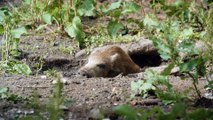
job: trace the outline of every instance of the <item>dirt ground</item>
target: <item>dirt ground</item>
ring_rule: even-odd
[[[48,103],[50,96],[53,89],[53,80],[46,77],[43,71],[53,68],[59,71],[67,81],[63,89],[63,95],[66,100],[71,100],[73,103],[65,107],[69,110],[65,113],[69,113],[67,119],[85,119],[94,118],[98,115],[92,112],[99,110],[103,110],[107,111],[113,108],[113,106],[131,103],[131,101],[137,101],[138,97],[131,100],[129,99],[131,95],[131,90],[130,86],[131,82],[143,79],[141,73],[135,75],[119,76],[112,78],[85,78],[76,76],[76,72],[84,63],[88,55],[79,58],[75,58],[73,54],[65,53],[59,49],[60,45],[63,45],[63,47],[69,47],[69,44],[75,43],[69,39],[61,37],[56,37],[54,40],[50,41],[45,40],[45,38],[32,36],[34,37],[26,37],[22,39],[20,47],[23,52],[23,57],[21,57],[21,60],[27,62],[33,69],[34,75],[29,76],[11,75],[5,74],[0,77],[0,87],[8,87],[11,93],[24,97],[29,98],[35,92],[39,94],[39,98],[42,103]],[[191,80],[183,80],[178,76],[170,76],[170,82],[174,85],[174,89],[180,92],[185,92],[189,94],[191,98],[196,98],[195,93],[193,93]],[[8,118],[13,119],[14,116],[17,116],[17,111],[23,111],[23,109],[19,103],[13,104],[14,108],[5,103],[0,106],[2,110],[0,114],[2,118]],[[202,93],[203,96],[206,91],[203,89],[207,82],[205,79],[201,79],[198,86]],[[39,62],[40,57],[44,59],[43,64],[43,68],[41,69],[32,66]],[[111,117],[114,115],[106,114],[106,117]],[[75,52],[76,53],[81,50],[76,49]],[[154,105],[160,105],[160,101]],[[139,101],[142,101],[141,97]]]

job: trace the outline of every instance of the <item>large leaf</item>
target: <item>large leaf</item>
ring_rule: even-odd
[[[24,64],[14,64],[13,69],[20,74],[29,75],[32,73],[32,72],[28,65]]]
[[[172,63],[170,64],[163,70],[162,75],[170,75],[170,74],[172,70],[175,66],[175,65],[176,64]]]
[[[76,33],[73,26],[72,27],[72,23],[68,23],[65,28],[65,30],[68,34],[70,37],[76,37]]]
[[[78,10],[78,13],[82,16],[94,16],[95,14],[95,1],[93,0],[83,0],[82,2],[81,0],[81,5],[79,6],[77,12]]]
[[[153,83],[146,82],[144,83],[143,84],[140,88],[140,90],[144,92],[145,93],[149,91],[150,90],[155,90],[156,89],[154,85],[153,84]]]
[[[154,45],[158,50],[158,51],[160,54],[161,58],[165,59],[163,60],[167,60],[171,59],[171,51],[170,47],[166,44],[160,39],[156,38],[153,38],[152,40]]]
[[[3,24],[5,20],[5,15],[3,10],[0,10],[0,24]]]
[[[120,7],[121,5],[121,0],[117,1],[119,2],[113,2],[110,6],[106,11],[107,12],[114,10]]]
[[[198,65],[199,59],[193,59],[185,63],[182,63],[180,66],[180,72],[189,72],[193,69]]]
[[[118,22],[119,21],[110,21],[108,25],[108,32],[111,37],[115,38],[119,31],[124,28],[124,25],[123,24]]]
[[[3,94],[7,93],[9,89],[6,87],[1,87],[0,90],[0,95]]]
[[[134,82],[136,81],[132,81],[131,84],[131,91],[135,93],[136,94],[143,92],[140,90],[140,89],[143,84],[144,84],[144,80],[137,80],[139,81]]]
[[[138,5],[134,2],[127,2],[129,3],[125,4],[124,9],[122,12],[122,14],[131,13],[138,12],[136,11],[140,10],[140,6]]]
[[[155,16],[151,14],[147,14],[144,19],[143,21],[145,26],[151,27],[156,26],[158,26],[159,25],[158,21]]]
[[[81,20],[78,16],[75,16],[72,21],[72,23],[68,23],[66,27],[65,26],[65,30],[71,38],[72,37],[73,37],[77,40],[78,40],[79,43],[82,44],[84,43],[85,34],[84,34],[82,25]]]
[[[25,27],[21,27],[16,29],[11,30],[11,33],[14,38],[20,38],[22,34],[27,33],[27,29],[26,31]]]
[[[42,20],[47,24],[51,24],[52,20],[51,19],[51,14],[47,13],[43,15],[42,16]]]
[[[123,106],[118,106],[114,108],[114,110],[116,113],[125,117],[125,120],[139,120],[139,118],[137,114],[137,111],[135,110],[131,107],[127,105],[121,105]]]

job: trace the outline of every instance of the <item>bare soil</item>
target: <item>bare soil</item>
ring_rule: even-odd
[[[142,106],[146,106],[161,105],[159,100],[155,97],[151,97],[151,102],[140,102],[143,101],[147,101],[139,97],[129,99],[131,95],[131,90],[130,86],[131,82],[143,79],[141,73],[133,75],[122,76],[120,75],[116,77],[110,78],[84,78],[76,76],[76,72],[84,63],[88,55],[79,58],[75,58],[74,55],[75,54],[65,53],[59,49],[59,45],[65,45],[62,47],[67,47],[74,42],[69,39],[61,37],[57,37],[51,41],[52,45],[44,39],[46,38],[39,38],[35,36],[31,37],[26,37],[22,39],[20,49],[25,53],[21,60],[24,61],[31,66],[34,71],[34,75],[29,76],[11,75],[5,74],[0,77],[0,87],[9,87],[10,93],[14,94],[19,95],[25,98],[31,98],[31,97],[35,91],[39,96],[39,100],[43,103],[48,103],[54,85],[52,79],[48,78],[44,75],[44,71],[53,68],[59,71],[67,81],[63,89],[63,95],[67,101],[68,100],[73,102],[66,107],[67,119],[83,119],[96,118],[98,113],[94,112],[95,111],[102,110],[106,112],[104,117],[108,117],[112,119],[119,119],[111,112],[110,112],[114,105],[115,106],[125,104],[132,104],[133,106],[137,104],[137,102],[143,103]],[[178,76],[170,76],[170,80],[173,85],[175,90],[179,92],[184,92],[192,98],[197,98],[196,94],[194,90],[192,90],[192,84],[191,80],[183,80]],[[17,118],[18,111],[25,111],[23,101],[19,103],[9,103],[5,101],[0,106],[1,111],[0,116],[3,118],[8,118],[12,119],[16,116]],[[204,87],[208,82],[204,79],[200,79],[198,87],[201,91],[203,96],[205,92]],[[39,62],[43,63],[43,67],[41,68],[32,67]],[[74,53],[76,53],[80,50],[76,49]],[[28,112],[32,109],[27,108]],[[152,103],[152,102],[157,100],[157,102]],[[149,64],[145,67],[148,68]],[[57,45],[53,44],[57,42]],[[36,58],[42,58],[40,60]],[[146,100],[150,100],[149,98]]]

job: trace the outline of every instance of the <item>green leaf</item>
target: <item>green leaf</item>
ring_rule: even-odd
[[[51,24],[52,20],[51,19],[51,14],[47,13],[42,15],[42,20],[47,24]]]
[[[120,7],[121,5],[121,0],[117,1],[119,2],[113,2],[110,6],[106,11],[107,12],[114,10]]]
[[[31,0],[23,0],[24,3],[28,5],[32,4],[33,1]]]
[[[74,6],[78,6],[76,5],[80,4],[80,0],[72,0]]]
[[[137,111],[135,110],[131,107],[127,105],[120,105],[122,106],[118,106],[113,109],[116,113],[125,117],[125,120],[139,120],[138,116],[137,115]]]
[[[93,0],[83,0],[85,1],[81,1],[81,5],[79,6],[77,12],[78,10],[78,13],[82,16],[95,16],[95,1]]]
[[[138,28],[139,26],[142,30],[144,27],[143,21],[138,20],[133,18],[129,18],[127,19],[128,23],[134,23],[138,25]]]
[[[140,89],[144,82],[143,80],[137,80],[139,81],[134,82],[136,81],[132,81],[131,84],[131,91],[132,91],[137,94],[142,92]]]
[[[199,59],[193,59],[185,63],[183,63],[179,66],[180,68],[180,72],[189,72],[197,66],[199,61],[197,60]]]
[[[5,21],[5,17],[6,17],[3,10],[0,10],[0,24],[2,24],[2,26]]]
[[[0,94],[4,94],[8,92],[9,89],[6,87],[1,87],[0,90]]]
[[[72,23],[68,23],[65,28],[65,30],[71,38],[72,37],[73,37],[78,40],[79,43],[82,44],[84,43],[85,34],[84,34],[82,25],[81,20],[78,16],[75,16],[72,21]]]
[[[181,34],[181,38],[184,39],[188,39],[194,34],[193,29],[191,26],[190,28],[184,29]]]
[[[160,98],[163,102],[165,104],[169,104],[181,101],[182,96],[181,95],[181,94],[174,91],[173,89],[169,90],[168,89],[164,91],[159,90],[156,92],[159,99]]]
[[[170,64],[166,67],[162,73],[162,75],[170,75],[171,72],[175,65],[176,64],[172,63]]]
[[[169,46],[160,39],[156,38],[152,38],[153,43],[156,48],[157,48],[159,53],[160,53],[161,58],[165,59],[163,60],[167,60],[171,59],[171,50]]]
[[[181,103],[178,103],[176,104],[172,107],[172,111],[167,113],[157,114],[159,115],[158,118],[159,116],[158,120],[175,120],[175,119],[184,117],[186,113],[186,105],[185,105]]]
[[[48,25],[46,24],[42,24],[38,26],[35,30],[35,31],[39,31],[46,27]]]
[[[179,103],[175,104],[172,108],[172,112],[171,113],[174,117],[174,118],[182,116],[186,114],[186,105],[182,103]]]
[[[140,90],[145,92],[145,93],[149,91],[150,90],[155,90],[155,86],[152,85],[154,84],[147,82],[143,83],[143,84],[140,88]]]
[[[156,26],[160,25],[159,24],[155,16],[151,14],[147,14],[144,19],[143,21],[145,26],[151,27]]]
[[[17,45],[14,45],[14,49],[10,51],[11,56],[13,56],[17,57],[21,55],[21,54],[17,49]]]
[[[11,33],[14,38],[20,38],[22,34],[27,33],[27,29],[26,31],[25,27],[21,27],[16,29],[11,30]]]
[[[32,73],[32,72],[28,65],[24,64],[14,64],[13,69],[20,74],[29,75]]]
[[[122,12],[122,14],[131,13],[138,12],[136,11],[140,10],[140,6],[138,5],[134,2],[127,2],[127,4],[125,4],[124,9]]]
[[[65,30],[68,34],[70,37],[76,37],[76,33],[72,25],[72,23],[68,23],[65,28]]]
[[[176,0],[173,4],[172,2],[172,6],[179,7],[181,7],[181,5],[186,4],[183,0]]]
[[[195,110],[187,115],[188,119],[195,120],[200,120],[204,119],[211,120],[213,119],[213,112],[209,109],[210,110],[202,108],[199,108]]]
[[[1,36],[4,32],[4,28],[3,25],[0,25],[0,34]]]
[[[119,21],[110,21],[108,25],[108,32],[111,37],[115,38],[119,31],[120,30],[124,28],[124,25],[123,24],[118,22]]]

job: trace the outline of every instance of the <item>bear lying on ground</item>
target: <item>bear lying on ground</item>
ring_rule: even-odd
[[[141,71],[141,69],[138,65],[134,63],[128,54],[121,48],[117,46],[106,46],[106,47],[99,49],[98,48],[93,51],[90,55],[87,62],[84,66],[79,69],[78,74],[82,76],[89,77],[113,77],[119,75],[117,74],[121,74],[125,75],[133,73],[137,73]]]

